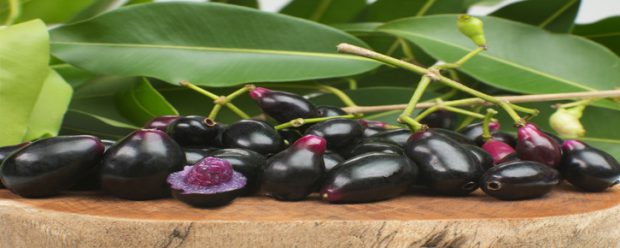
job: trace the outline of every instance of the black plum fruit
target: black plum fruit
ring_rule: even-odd
[[[34,198],[52,196],[70,188],[97,166],[103,156],[105,147],[97,137],[82,135],[84,136],[62,136],[39,140],[12,153],[4,161],[0,169],[0,177],[4,185],[13,192],[24,197]]]
[[[435,133],[445,136],[459,143],[464,144],[475,145],[475,142],[469,138],[457,132],[451,130],[438,128],[437,128],[430,129]]]
[[[494,164],[499,164],[516,160],[518,160],[518,156],[516,152],[513,147],[501,141],[493,140],[495,139],[490,139],[483,144],[482,148],[489,154],[490,154],[493,160]]]
[[[480,139],[483,133],[483,123],[481,122],[477,122],[466,126],[459,131],[462,135],[468,138],[473,141]],[[501,126],[498,122],[490,122],[489,125],[490,132],[493,134],[499,130]]]
[[[183,148],[184,154],[185,154],[186,162],[187,165],[191,165],[195,164],[199,161],[208,156],[212,150],[215,150],[212,148]]]
[[[260,187],[260,183],[259,178],[262,171],[266,164],[266,158],[262,155],[256,152],[250,150],[230,148],[228,149],[224,149],[214,150],[210,152],[210,156],[226,160],[230,163],[234,170],[239,172],[245,176],[247,180],[246,185],[243,190],[245,195],[256,193]]]
[[[551,191],[555,185],[559,184],[559,172],[553,168],[537,162],[529,161],[518,161],[497,165],[488,170],[483,176],[481,180],[481,187],[484,192],[495,198],[503,200],[518,200],[542,197]]]
[[[103,139],[100,141],[103,143],[105,150],[106,151],[115,144],[116,144],[116,141]]]
[[[431,128],[454,129],[457,123],[458,116],[454,113],[449,111],[442,110],[438,110],[424,117],[419,123],[425,124]]]
[[[593,147],[588,146],[581,142],[574,140],[567,140],[562,144],[563,154],[562,161],[560,165],[560,171],[562,172],[563,178],[573,185],[579,188],[587,191],[596,192],[604,191],[620,183],[620,166],[616,160],[609,154]]]
[[[324,183],[320,193],[323,199],[331,203],[358,203],[378,201],[393,198],[405,192],[414,181],[417,175],[417,166],[410,160],[406,157],[398,154],[392,154],[376,152],[377,153],[369,153],[354,157],[338,165],[329,172]]]
[[[463,147],[470,151],[470,152],[474,157],[477,162],[482,168],[485,171],[489,169],[494,166],[494,161],[492,156],[487,152],[483,149],[477,146],[471,145],[463,145]]]
[[[133,200],[145,200],[166,197],[171,193],[166,182],[166,178],[170,173],[181,170],[186,163],[185,155],[180,146],[165,133],[158,130],[150,129],[142,129],[134,132],[120,141],[106,152],[103,160],[101,172],[101,178],[102,188],[106,191],[118,197]]]
[[[326,149],[326,141],[321,137],[308,135],[301,138],[288,148],[268,159],[262,175],[262,189],[266,194],[279,200],[290,201],[297,201],[305,199],[311,193],[316,189],[325,170],[324,166],[323,155]]]
[[[376,134],[387,130],[387,124],[383,122],[377,121],[373,121],[369,120],[359,119],[358,122],[364,129],[363,137],[369,137]]]
[[[355,144],[362,136],[363,128],[357,121],[348,119],[338,118],[330,119],[313,125],[306,130],[306,135],[313,135],[323,137],[327,142],[328,149],[337,150]]]
[[[555,168],[559,165],[562,157],[560,145],[551,138],[542,132],[533,124],[528,123],[517,130],[518,138],[516,150],[519,156],[522,160],[533,161],[548,165]]]
[[[514,136],[510,134],[505,132],[497,131],[498,132],[491,133],[491,139],[493,139],[497,141],[500,141],[514,148],[517,144],[517,140]],[[485,141],[482,136],[479,136],[475,141],[478,146],[482,146],[485,142]]]
[[[240,148],[254,151],[264,155],[273,154],[282,150],[285,146],[284,142],[275,129],[265,122],[254,120],[241,120],[229,126],[224,132],[222,137],[224,145],[229,148]]]
[[[189,205],[202,208],[209,208],[222,206],[228,204],[241,194],[242,190],[246,184],[246,179],[244,175],[234,170],[231,164],[226,160],[213,157],[207,157],[192,166],[185,166],[183,170],[169,175],[167,180],[172,190],[172,195],[177,199],[184,202]]]
[[[411,136],[412,134],[410,130],[408,129],[392,129],[387,131],[386,131],[370,136],[370,138],[381,140],[389,142],[392,142],[402,147],[404,147]]]
[[[217,145],[217,134],[221,131],[219,125],[212,120],[202,116],[186,116],[178,119],[169,124],[167,131],[168,135],[181,146],[186,147],[209,147]]]
[[[331,117],[347,115],[347,112],[346,112],[340,108],[332,106],[318,106],[317,109],[320,117]]]
[[[31,143],[30,142],[24,143],[16,145],[0,147],[0,166],[4,160],[13,152],[17,150],[22,147],[26,146],[27,145]],[[0,188],[4,188],[3,184],[0,181]]]
[[[323,154],[324,165],[326,174],[328,172],[337,165],[345,160],[342,156],[335,152],[328,150]]]
[[[159,116],[152,119],[144,125],[143,129],[155,129],[166,132],[167,129],[170,124],[181,117],[182,116],[172,115],[166,115],[162,116]]]
[[[478,165],[472,154],[456,141],[431,131],[421,131],[412,135],[405,148],[405,152],[409,158],[415,162],[419,167],[420,173],[419,179],[421,184],[427,186],[436,193],[447,195],[466,195],[478,188],[478,181],[482,173],[482,167]]]
[[[311,103],[303,97],[293,93],[278,91],[273,91],[266,88],[258,87],[249,91],[250,96],[265,113],[277,121],[281,123],[300,118],[311,118],[320,117],[318,109]]]
[[[393,143],[389,142],[384,142],[376,140],[370,139],[372,140],[364,140],[356,145],[347,153],[347,157],[352,157],[364,154],[366,153],[377,152],[400,154],[400,155],[404,154],[403,148]]]

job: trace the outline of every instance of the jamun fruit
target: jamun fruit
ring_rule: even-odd
[[[487,194],[495,198],[503,200],[518,200],[542,197],[551,191],[555,185],[559,184],[559,172],[553,168],[537,162],[529,161],[518,161],[497,165],[486,171],[481,180],[481,188]]]
[[[581,142],[576,140],[566,140],[562,146],[563,152],[562,161],[559,168],[564,178],[571,184],[579,188],[587,191],[596,192],[604,191],[620,183],[620,166],[615,158],[609,154],[596,148],[588,146]]]
[[[254,151],[264,155],[274,154],[282,150],[285,146],[283,139],[278,134],[274,128],[266,122],[254,120],[241,120],[229,126],[224,132],[222,137],[224,145],[228,148],[240,148]]]
[[[320,117],[318,109],[311,103],[303,97],[293,93],[278,91],[273,91],[266,88],[258,87],[250,91],[250,96],[265,113],[277,121],[281,123],[300,118],[311,118]]]

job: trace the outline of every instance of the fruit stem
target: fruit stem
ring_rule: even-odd
[[[415,133],[416,132],[419,130],[424,129],[425,125],[422,124],[415,120],[409,116],[400,116],[398,119],[399,122],[407,124],[412,131],[413,132]]]
[[[516,125],[523,125],[526,121],[518,115],[514,109],[512,104],[466,86],[458,82],[444,76],[439,73],[436,68],[432,68],[427,69],[401,60],[372,51],[368,49],[345,43],[342,43],[337,46],[339,52],[351,54],[365,57],[402,68],[419,74],[428,77],[433,77],[433,79],[464,92],[487,101],[498,105],[504,109],[514,121]],[[405,110],[416,108],[409,103]],[[535,112],[533,109],[531,112]]]
[[[250,116],[231,103],[230,102],[230,96],[219,96],[193,84],[185,80],[183,80],[178,83],[182,86],[185,87],[210,98],[213,100],[215,105],[210,113],[209,117],[214,120],[218,113],[221,107],[215,107],[219,105],[224,105],[237,115],[244,119],[252,118]],[[238,90],[232,93],[233,98],[247,91],[249,89],[246,87]],[[213,115],[213,118],[210,117]]]
[[[359,118],[360,116],[356,114],[348,114],[350,115],[334,116],[328,117],[310,118],[306,119],[298,118],[281,124],[276,126],[275,127],[276,130],[280,130],[285,128],[294,127],[298,127],[304,125],[304,124],[322,122],[331,119],[337,118],[341,118],[350,119]]]
[[[412,127],[420,125],[415,119],[415,123],[413,125],[405,120],[405,117],[410,117],[419,101],[421,98],[424,92],[430,83],[432,78],[428,77],[430,76],[424,75],[419,82],[407,106],[403,111],[399,117],[399,122],[405,122],[411,126]]]
[[[6,18],[4,25],[9,26],[13,24],[21,14],[21,6],[19,2],[19,0],[8,0],[8,5],[9,13]]]
[[[349,89],[352,90],[357,90],[358,86],[357,87],[357,82],[356,80],[352,78],[348,78],[347,81],[349,85]]]
[[[492,135],[491,137],[490,126],[489,128],[490,123],[493,119],[493,116],[498,113],[497,111],[491,108],[487,108],[486,111],[486,115],[484,116],[483,125],[483,132],[482,136],[484,141],[491,139]]]
[[[557,104],[552,107],[556,108],[567,108],[579,106],[586,106],[590,104],[593,100],[594,99],[585,99],[583,100],[577,101],[569,103],[563,104]]]
[[[436,68],[441,69],[454,69],[458,68],[464,64],[466,62],[478,54],[486,50],[485,47],[477,47],[477,48],[471,51],[456,62],[454,63],[448,63],[437,66]]]
[[[485,116],[481,114],[476,112],[458,108],[450,106],[450,102],[444,102],[440,100],[442,99],[438,99],[436,105],[429,108],[424,111],[416,116],[415,120],[420,121],[427,116],[432,113],[440,109],[460,114],[470,117],[474,118],[481,119],[485,118]]]
[[[319,90],[327,92],[333,94],[339,98],[347,107],[352,107],[357,106],[349,96],[344,92],[337,88],[331,86],[318,84],[320,85],[317,86]]]

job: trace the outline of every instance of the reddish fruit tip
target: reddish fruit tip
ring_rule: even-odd
[[[249,92],[251,98],[255,100],[257,100],[263,97],[266,93],[271,92],[271,90],[266,88],[261,87],[257,87],[253,89]]]
[[[518,128],[517,132],[518,136],[518,139],[524,140],[522,139],[528,139],[532,137],[533,136],[547,136],[539,130],[534,124],[528,123],[522,127]]]
[[[338,201],[342,198],[342,194],[338,192],[335,188],[329,187],[325,187],[327,188],[323,188],[320,192],[321,198],[329,202],[334,202]]]
[[[385,128],[387,124],[385,122],[368,120],[360,119],[359,118],[358,123],[364,127],[369,128]]]
[[[307,135],[298,139],[293,145],[295,148],[300,149],[307,149],[317,154],[322,154],[326,151],[327,144],[326,140],[322,137],[317,136],[313,135]]]
[[[566,152],[570,151],[579,150],[583,149],[587,147],[584,143],[577,140],[567,140],[563,142],[562,146],[562,150]]]
[[[408,140],[409,141],[414,141],[422,139],[428,137],[433,134],[429,131],[428,130],[424,131],[419,131],[412,134]]]
[[[496,131],[500,129],[501,127],[500,123],[498,122],[491,122],[490,121],[489,126],[490,131]]]
[[[516,152],[511,146],[503,142],[491,139],[490,139],[483,144],[482,148],[490,154],[493,159],[494,163],[497,164],[501,163],[506,157]]]

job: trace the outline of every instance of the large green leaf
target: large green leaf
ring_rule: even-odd
[[[377,1],[368,6],[361,17],[362,21],[373,22],[384,22],[406,17],[440,14],[451,13],[460,13],[465,11],[466,7],[463,0],[377,0]]]
[[[223,3],[236,5],[254,8],[259,8],[259,4],[258,0],[210,0],[213,2]]]
[[[0,127],[0,146],[15,144],[23,141],[27,135],[28,128],[32,114],[40,92],[49,73],[48,65],[49,51],[47,28],[43,22],[36,20],[0,29],[0,117]]]
[[[76,22],[85,20],[119,7],[127,3],[127,0],[94,0],[90,5],[76,13],[68,22]]]
[[[20,0],[21,8],[21,13],[19,17],[16,21],[21,22],[37,19],[42,19],[44,22],[49,24],[54,23],[60,23],[70,19],[71,18],[80,11],[95,1],[96,0]],[[0,6],[0,20],[4,20],[9,12],[5,1],[0,1],[4,4]]]
[[[602,20],[592,24],[576,25],[573,30],[574,34],[582,36],[606,46],[613,51],[618,55],[620,55],[620,16],[616,16]]]
[[[177,110],[169,103],[166,100],[160,93],[155,90],[147,79],[143,79],[130,88],[117,94],[115,100],[117,108],[124,117],[130,120],[137,125],[143,125],[154,117],[165,115],[178,115]]]
[[[74,109],[69,109],[64,118],[62,129],[60,130],[60,134],[65,135],[81,135],[88,134],[97,136],[105,139],[118,140],[138,128],[137,126],[100,116],[95,114]]]
[[[620,59],[603,46],[579,37],[563,34],[553,34],[528,25],[493,17],[483,17],[489,50],[473,58],[462,66],[461,70],[479,80],[502,89],[531,94],[602,90],[617,88],[620,75]],[[473,42],[458,32],[455,26],[456,15],[441,15],[427,17],[403,19],[386,24],[378,30],[406,38],[417,44],[434,57],[444,61],[455,61],[476,47]],[[615,109],[618,105],[610,101],[598,103]]]
[[[366,0],[293,0],[280,11],[281,13],[311,20],[323,23],[342,23],[352,21],[366,5]]]
[[[119,9],[82,23],[61,27],[51,32],[53,53],[62,60],[96,73],[129,76],[148,76],[175,83],[181,80],[189,80],[199,84],[213,86],[228,86],[247,82],[268,81],[288,81],[353,75],[376,68],[378,63],[359,57],[337,54],[335,46],[343,41],[365,46],[363,42],[341,31],[299,19],[236,6],[210,3],[156,3],[136,5]]]
[[[36,139],[42,137],[49,137],[56,136],[61,126],[64,115],[70,102],[73,90],[69,84],[67,84],[61,76],[50,68],[48,74],[44,82],[35,105],[30,116],[27,134],[25,139],[28,140]]]
[[[521,22],[537,26],[552,31],[566,33],[572,29],[581,1],[579,0],[546,0],[542,1],[538,0],[528,0],[526,1],[520,1],[504,7],[492,13],[491,15]]]

